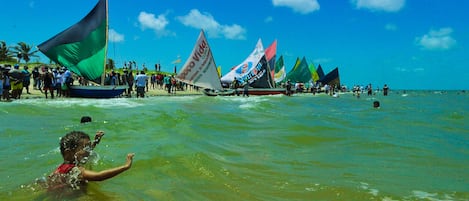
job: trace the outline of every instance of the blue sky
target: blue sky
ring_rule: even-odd
[[[223,0],[202,0],[198,1],[178,0],[109,0],[110,39],[108,57],[114,59],[118,66],[122,66],[124,61],[135,60],[139,66],[143,64],[152,69],[155,63],[160,63],[164,71],[172,71],[174,64],[171,63],[180,56],[183,62],[178,65],[178,70],[191,52],[201,28],[205,29],[217,65],[222,66],[223,75],[232,67],[242,62],[254,48],[258,39],[262,39],[265,48],[277,38],[277,58],[283,54],[287,71],[291,69],[297,57],[305,57],[309,63],[320,64],[326,73],[334,68],[339,67],[341,82],[348,86],[371,83],[375,87],[382,87],[385,83],[395,89],[469,89],[468,57],[469,29],[468,15],[469,1],[463,0],[270,0],[241,1]],[[59,0],[4,0],[1,5],[7,5],[9,12],[1,12],[0,39],[11,45],[21,42],[37,45],[80,20],[94,7],[98,0],[63,1]],[[49,61],[40,53],[42,62]]]

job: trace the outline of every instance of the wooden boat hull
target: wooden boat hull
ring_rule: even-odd
[[[127,86],[71,86],[70,91],[70,96],[72,97],[87,98],[95,98],[99,99],[104,98],[102,99],[109,98],[114,98],[119,96],[129,87]]]
[[[286,89],[282,88],[249,88],[248,90],[248,94],[251,95],[271,95],[286,94]],[[239,94],[243,95],[244,91],[243,89],[239,89]]]
[[[210,96],[230,96],[235,95],[235,91],[233,90],[229,90],[217,91],[210,89],[204,89],[203,92],[205,95]]]

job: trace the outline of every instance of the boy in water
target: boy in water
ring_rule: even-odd
[[[72,131],[60,139],[60,150],[64,161],[48,178],[48,189],[53,191],[56,190],[62,192],[62,193],[80,189],[80,187],[85,185],[89,181],[102,181],[113,177],[131,168],[134,153],[128,153],[125,164],[121,166],[97,172],[86,169],[82,166],[85,163],[94,147],[99,143],[101,138],[105,133],[101,131],[98,131],[93,142],[90,141],[90,137],[86,133],[79,131]]]

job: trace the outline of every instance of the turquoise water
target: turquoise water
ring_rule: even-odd
[[[386,97],[380,95],[355,97],[350,94],[343,94],[338,98],[307,94],[290,97],[283,96],[241,97],[208,97],[202,96],[154,97],[142,99],[114,99],[104,100],[82,99],[35,99],[21,100],[8,103],[0,102],[0,153],[2,157],[0,168],[0,200],[54,200],[34,183],[36,179],[46,176],[56,168],[62,161],[58,146],[59,138],[71,130],[82,130],[93,136],[97,130],[104,130],[106,134],[95,150],[100,156],[98,161],[92,165],[93,170],[102,170],[123,164],[127,153],[136,153],[132,169],[110,180],[89,183],[86,193],[76,195],[76,200],[469,200],[469,126],[468,122],[469,92],[409,91],[406,95],[395,92]],[[79,125],[80,117],[88,114],[94,119],[91,124]],[[381,101],[381,108],[375,110],[372,106],[375,100]]]

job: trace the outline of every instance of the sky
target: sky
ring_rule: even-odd
[[[143,65],[152,70],[157,62],[161,65],[163,71],[173,72],[174,62],[179,56],[183,62],[176,65],[179,70],[191,52],[201,29],[205,30],[217,66],[222,66],[222,74],[228,73],[231,68],[241,63],[251,53],[260,38],[265,48],[277,39],[277,58],[283,55],[287,72],[292,68],[297,58],[306,58],[309,64],[320,65],[326,73],[338,66],[341,83],[348,86],[373,84],[373,88],[381,88],[385,83],[392,89],[445,89],[465,90],[469,89],[469,53],[468,49],[469,41],[469,1],[463,0],[269,0],[201,0],[197,1],[181,0],[109,0],[109,35],[108,58],[112,58],[118,67],[122,67],[125,61],[135,61],[139,67]],[[0,41],[5,41],[10,47],[22,42],[36,46],[82,19],[96,4],[97,0],[64,1],[60,0],[0,0],[2,6],[8,6],[8,12],[1,11]],[[42,53],[38,53],[40,62],[50,62]]]

